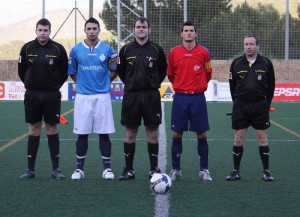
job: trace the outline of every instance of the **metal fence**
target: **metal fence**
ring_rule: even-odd
[[[138,16],[147,16],[151,24],[151,39],[161,45],[167,55],[171,48],[181,43],[180,32],[183,21],[187,19],[193,20],[197,26],[198,33],[197,40],[209,49],[211,53],[215,70],[214,79],[223,80],[227,79],[227,74],[231,60],[235,57],[242,54],[243,48],[242,42],[244,35],[251,34],[257,35],[261,39],[260,52],[274,61],[276,73],[279,81],[300,81],[300,14],[300,0],[167,0],[93,0],[92,15],[100,20],[101,28],[100,39],[109,42],[117,50],[125,43],[133,39],[132,32],[133,20]],[[91,15],[91,1],[85,0],[39,0],[24,0],[21,5],[18,0],[0,0],[1,5],[0,14],[0,60],[16,60],[20,49],[23,44],[35,37],[35,22],[43,16],[50,20],[52,24],[52,37],[57,41],[63,44],[68,52],[74,44],[84,39],[85,35],[83,31],[84,21]]]
[[[212,1],[208,0],[154,0],[150,1],[144,0],[137,1],[128,0],[114,1],[106,1],[101,17],[110,31],[113,31],[118,38],[118,50],[122,43],[131,40],[132,32],[132,23],[137,16],[147,16],[151,22],[152,28],[152,39],[156,41],[168,50],[177,43],[180,43],[180,33],[181,25],[184,20],[191,19],[195,22],[199,29],[199,41],[211,48],[211,52],[214,59],[229,59],[239,54],[240,50],[239,46],[242,42],[244,35],[250,34],[254,34],[261,38],[264,45],[261,51],[271,58],[284,59],[299,59],[300,55],[299,39],[300,35],[300,29],[299,14],[295,9],[300,9],[295,0],[291,5],[288,0],[282,1],[264,1],[265,5],[258,1],[252,1],[216,0]],[[291,12],[289,8],[293,9]]]

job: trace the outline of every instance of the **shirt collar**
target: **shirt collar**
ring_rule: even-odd
[[[133,41],[133,44],[138,47],[141,47],[149,45],[151,43],[149,39],[148,39],[146,43],[142,45],[139,44],[136,39]]]
[[[255,61],[256,63],[256,61],[259,62],[262,60],[262,56],[258,53]],[[247,59],[245,53],[243,56],[243,61],[244,63],[248,63],[249,61]]]
[[[41,45],[38,40],[36,37],[35,42],[38,48],[39,47],[49,47],[49,46],[52,42],[53,41],[49,38],[48,42],[44,45]]]

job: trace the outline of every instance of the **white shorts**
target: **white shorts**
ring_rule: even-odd
[[[93,133],[100,134],[110,134],[115,132],[113,116],[111,100],[111,97],[109,93],[105,93],[90,95],[85,95],[77,93],[75,98],[74,109],[74,127],[73,132],[76,134],[89,134]]]

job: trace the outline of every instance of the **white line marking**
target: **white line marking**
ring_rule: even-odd
[[[165,117],[164,106],[164,102],[161,103],[162,111],[162,122],[160,126],[159,127],[159,150],[158,165],[162,172],[166,173],[167,159],[167,143],[166,132]]]
[[[18,142],[21,141],[26,138],[29,134],[29,133],[30,132],[26,133],[12,140],[9,140],[10,142],[0,147],[0,152],[1,152],[10,147],[14,145]],[[66,112],[63,114],[61,115],[66,115],[74,110],[72,109],[70,109],[70,110]],[[45,124],[42,124],[42,128],[46,127],[45,126]],[[6,141],[4,140],[0,140],[1,141]]]
[[[300,138],[300,134],[287,128],[284,126],[272,120],[270,120],[271,123],[284,131],[285,131],[299,138]]]
[[[159,127],[159,148],[158,165],[162,172],[164,173],[166,172],[167,160],[167,143],[166,132],[165,117],[164,106],[164,102],[161,102],[162,112],[162,122],[160,126]],[[165,194],[161,194],[163,195],[156,194],[155,197],[155,209],[154,213],[155,213],[154,217],[168,217],[169,215],[169,206],[170,208],[169,199],[169,193]]]

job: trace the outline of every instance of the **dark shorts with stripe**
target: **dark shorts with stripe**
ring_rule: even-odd
[[[266,99],[262,99],[255,101],[251,101],[249,102],[238,99],[235,99],[233,104],[232,117],[232,128],[236,130],[248,128],[250,126],[257,130],[264,130],[270,127],[269,112],[269,104]]]
[[[171,128],[173,131],[180,132],[186,131],[201,132],[205,132],[210,129],[208,119],[206,100],[204,93],[187,94],[183,93],[175,93],[172,105]]]
[[[146,127],[152,127],[157,128],[161,123],[161,118],[162,114],[161,107],[161,97],[159,91],[155,90],[156,91],[143,91],[125,92],[123,98],[122,105],[121,120],[121,124],[127,127],[131,128],[135,128],[141,125],[142,118]]]
[[[47,123],[51,124],[55,124],[59,123],[60,112],[61,106],[61,94],[59,90],[36,91],[31,90],[27,90],[25,93],[24,99],[25,117],[25,122],[33,124],[39,122],[43,120]]]

